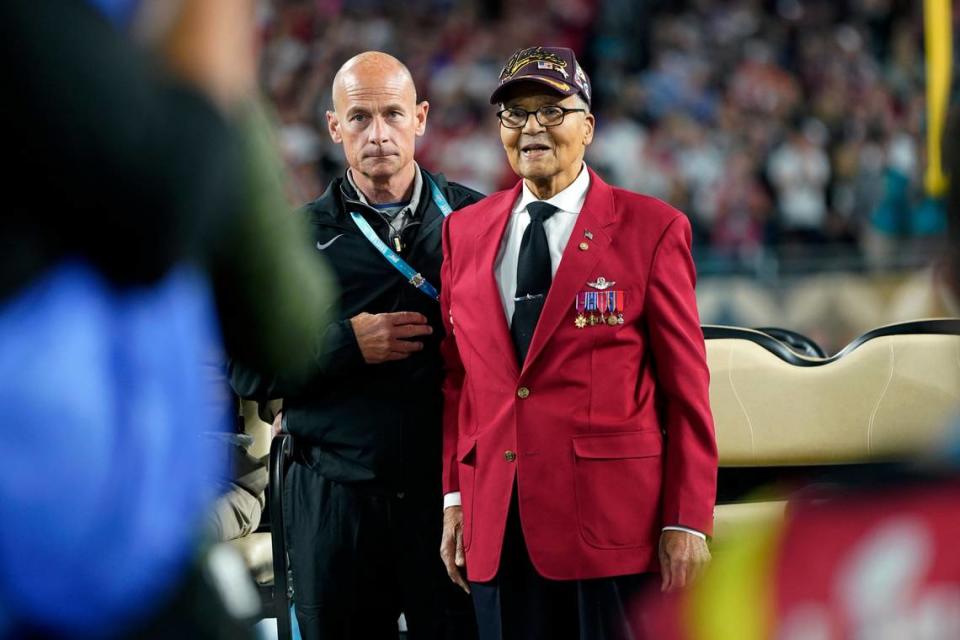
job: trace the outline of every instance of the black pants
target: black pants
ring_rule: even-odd
[[[645,637],[642,603],[656,597],[659,574],[641,574],[577,581],[555,581],[541,577],[531,563],[521,529],[515,487],[508,518],[498,574],[491,582],[470,582],[481,640],[640,640]]]
[[[449,581],[439,556],[443,506],[439,493],[429,499],[329,481],[307,467],[294,462],[285,481],[285,519],[297,617],[304,640],[398,639],[397,619],[402,611],[407,621],[409,640],[469,639],[477,637],[470,599]]]

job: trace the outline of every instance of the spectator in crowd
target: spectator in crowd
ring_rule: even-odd
[[[770,199],[766,190],[757,178],[758,172],[751,157],[744,154],[733,157],[725,169],[715,190],[715,216],[713,221],[710,242],[718,253],[747,261],[757,257],[761,254],[765,245],[770,219]]]
[[[767,169],[776,191],[779,208],[781,230],[785,240],[795,243],[812,244],[822,242],[824,238],[823,231],[827,213],[826,188],[830,175],[830,166],[828,158],[822,147],[824,142],[821,124],[811,121],[790,131],[786,140],[771,153]]]

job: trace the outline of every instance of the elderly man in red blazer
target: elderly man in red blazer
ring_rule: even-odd
[[[710,560],[705,538],[711,533],[717,469],[717,453],[708,395],[708,371],[694,293],[695,273],[690,251],[691,231],[686,216],[661,201],[607,185],[582,160],[594,134],[590,82],[570,49],[536,47],[515,52],[504,68],[490,102],[497,105],[502,143],[520,183],[451,215],[445,223],[441,305],[447,324],[444,441],[444,533],[440,552],[452,580],[473,593],[482,640],[636,637],[624,614],[633,598],[661,573],[660,588],[667,591],[687,586]]]

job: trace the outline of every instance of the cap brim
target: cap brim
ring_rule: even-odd
[[[537,75],[527,75],[523,76],[517,76],[501,84],[493,93],[490,98],[490,104],[497,104],[503,102],[502,98],[507,89],[521,83],[538,83],[547,87],[559,94],[565,96],[569,96],[579,93],[578,87],[572,84],[560,81],[555,79]]]

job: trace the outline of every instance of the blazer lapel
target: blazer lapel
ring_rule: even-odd
[[[546,343],[574,304],[576,294],[582,289],[591,271],[612,240],[609,228],[616,220],[612,189],[598,177],[594,171],[588,168],[591,182],[584,204],[563,254],[560,264],[549,291],[540,317],[531,340],[531,344],[522,371],[527,370],[543,349]],[[584,233],[588,229],[594,238],[588,239]],[[579,248],[585,242],[586,250]]]
[[[503,194],[497,203],[492,203],[488,215],[488,222],[479,232],[476,239],[476,271],[477,290],[480,308],[489,310],[490,317],[479,321],[490,323],[490,334],[497,350],[514,378],[518,377],[519,371],[516,352],[511,338],[495,273],[495,262],[502,243],[505,230],[521,188],[522,182],[518,182],[515,188]]]

